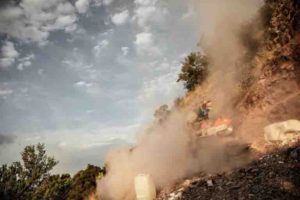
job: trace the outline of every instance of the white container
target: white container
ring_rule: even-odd
[[[156,197],[156,190],[155,185],[153,181],[149,175],[144,174],[140,174],[135,177],[135,186],[136,200],[154,200]]]

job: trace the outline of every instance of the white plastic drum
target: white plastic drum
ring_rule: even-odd
[[[140,174],[135,177],[135,184],[136,200],[154,200],[156,197],[156,190],[155,185],[153,181],[149,175],[144,174]]]

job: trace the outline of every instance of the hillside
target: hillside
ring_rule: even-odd
[[[242,30],[242,42],[247,50],[240,65],[243,66],[239,92],[231,99],[233,103],[232,108],[234,114],[229,114],[236,123],[236,139],[249,144],[249,149],[242,153],[238,152],[239,157],[228,159],[229,164],[232,159],[239,159],[251,156],[252,161],[247,162],[237,167],[215,173],[200,173],[192,178],[180,181],[163,189],[157,199],[185,199],[189,200],[200,199],[300,199],[300,176],[299,172],[300,160],[300,143],[290,143],[286,145],[268,144],[264,137],[263,127],[273,123],[290,119],[300,119],[300,40],[300,1],[282,0],[278,1],[266,0],[264,5],[260,10],[255,22],[251,22],[244,26],[246,33]],[[207,98],[207,88],[213,88],[203,84],[196,91],[181,99],[180,106],[190,109],[196,104],[193,98]],[[231,151],[224,149],[227,153]]]
[[[259,156],[259,158],[244,167],[235,170],[229,173],[222,173],[211,176],[207,176],[190,180],[186,180],[183,184],[179,185],[175,192],[173,192],[167,196],[162,193],[158,199],[167,199],[171,200],[180,199],[186,200],[205,199],[284,199],[295,200],[300,198],[300,148],[300,144],[296,144],[276,150],[274,152]]]
[[[0,6],[0,23],[2,38],[0,42],[0,69],[3,79],[0,85],[0,103],[3,113],[0,122],[8,133],[0,133],[0,143],[4,160],[14,160],[0,166],[0,200],[155,200],[213,200],[300,199],[300,0],[190,0],[184,1],[134,0],[130,1],[104,0],[60,0],[44,2],[40,0],[5,0]],[[73,174],[56,174],[51,170],[59,168],[63,170],[76,169],[83,163],[100,163],[103,167],[88,164],[86,168]],[[24,144],[25,147],[15,163],[13,153]],[[50,145],[49,151],[60,159],[49,156],[45,144]],[[151,120],[146,115],[157,105]],[[131,131],[138,131],[134,143]]]

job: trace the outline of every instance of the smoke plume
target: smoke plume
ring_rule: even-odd
[[[204,91],[203,87],[190,94],[186,97],[186,101],[189,102],[185,109],[177,110],[173,111],[164,123],[160,124],[158,123],[152,126],[140,135],[135,147],[124,147],[113,151],[109,153],[106,159],[107,169],[107,175],[98,182],[97,191],[99,199],[104,200],[129,200],[134,199],[133,180],[136,175],[141,173],[150,175],[153,179],[157,188],[160,189],[181,179],[195,175],[200,172],[213,173],[231,169],[247,161],[246,159],[235,158],[236,149],[228,151],[228,146],[231,141],[225,141],[221,139],[211,138],[197,140],[192,134],[190,128],[187,124],[187,118],[188,112],[204,98],[212,100],[214,107],[213,113],[215,116],[232,113],[232,99],[238,94],[237,81],[241,72],[239,62],[246,51],[240,43],[238,35],[241,25],[251,20],[261,5],[261,0],[195,0],[188,3],[194,3],[194,7],[198,8],[199,18],[199,25],[201,28],[203,36],[200,44],[205,53],[209,55],[210,63],[210,75]]]

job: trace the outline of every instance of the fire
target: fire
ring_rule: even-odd
[[[232,120],[227,118],[220,117],[218,118],[214,121],[203,121],[201,124],[201,129],[206,129],[208,128],[221,126],[223,125],[230,126],[232,122]]]

